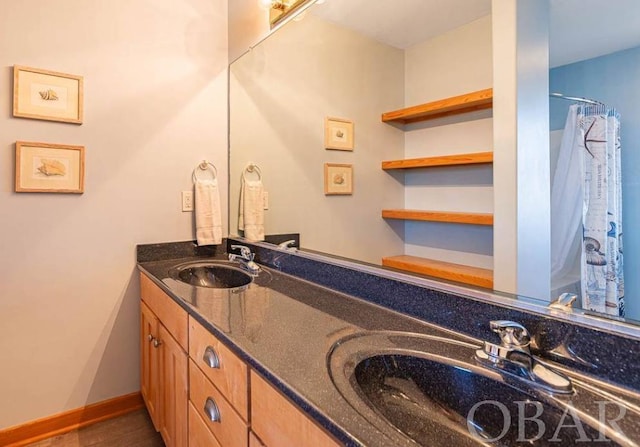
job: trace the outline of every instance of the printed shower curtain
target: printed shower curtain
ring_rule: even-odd
[[[576,241],[581,242],[581,272],[582,308],[618,316],[624,316],[624,293],[622,225],[620,118],[615,110],[598,105],[594,106],[572,105],[570,109],[565,128],[552,190],[552,278],[563,273],[569,263],[576,246]]]

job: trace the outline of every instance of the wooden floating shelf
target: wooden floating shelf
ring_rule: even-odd
[[[425,221],[442,222],[464,224],[485,225],[493,225],[493,215],[488,213],[449,212],[437,211],[415,210],[395,209],[382,210],[382,218],[409,220]]]
[[[493,274],[492,270],[451,263],[406,255],[400,255],[398,256],[386,257],[382,259],[382,265],[384,266],[406,271],[435,277],[490,289],[493,289]]]
[[[493,152],[479,152],[477,153],[462,154],[419,158],[409,159],[382,161],[382,170],[405,169],[423,168],[447,166],[482,164],[493,163]]]
[[[410,107],[394,111],[382,113],[382,122],[406,124],[476,111],[491,108],[493,104],[493,90],[490,88],[470,93]]]

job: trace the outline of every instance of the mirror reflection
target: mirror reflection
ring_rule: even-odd
[[[295,12],[307,0],[260,0],[261,5],[265,8],[269,10],[269,21],[272,29],[280,23],[287,17]]]
[[[438,2],[406,0],[390,8],[388,2],[371,0],[343,2],[329,1],[309,8],[303,20],[290,22],[230,66],[230,232],[258,241],[270,234],[300,233],[300,248],[378,265],[384,264],[411,272],[426,273],[480,287],[492,288],[493,252],[494,235],[491,223],[494,173],[490,157],[493,141],[491,108],[481,107],[457,113],[436,114],[435,119],[382,122],[381,116],[419,105],[447,107],[443,100],[490,92],[492,85],[491,1],[486,0]],[[620,228],[633,228],[639,216],[632,203],[637,203],[638,186],[635,180],[638,109],[639,42],[616,35],[616,45],[595,45],[578,30],[590,18],[576,16],[568,2],[552,2],[550,91],[566,95],[596,99],[620,114],[622,215]],[[572,242],[554,276],[550,296],[536,297],[547,303],[565,290],[582,296],[582,259],[603,251],[585,242],[575,220],[569,230]],[[559,185],[560,148],[570,107],[579,102],[551,97],[551,174],[554,185]],[[607,280],[613,272],[589,273],[592,284],[597,274],[605,288],[604,308],[582,303],[585,307],[615,315],[621,315],[622,274],[617,276],[615,298],[606,299]],[[629,272],[624,278],[626,318],[639,319],[640,305],[630,298],[637,289],[636,280]],[[628,230],[624,236],[624,272],[634,268],[635,236]],[[637,29],[638,6],[620,0],[619,11],[633,29]],[[415,167],[404,167],[408,160],[424,160]],[[552,239],[561,233],[552,224]],[[561,197],[559,210],[568,203]]]
[[[636,276],[640,239],[635,229],[640,222],[638,203],[640,192],[635,171],[640,160],[637,147],[640,135],[639,80],[637,74],[640,69],[640,38],[636,32],[640,22],[640,6],[635,2],[620,0],[607,3],[590,0],[577,18],[573,2],[552,2],[550,46],[550,131],[552,189],[551,220],[552,239],[551,264],[552,281],[557,290],[578,294],[583,308],[614,316],[640,320],[640,300],[635,299],[640,285]],[[601,33],[585,33],[581,30],[604,23],[616,23]]]

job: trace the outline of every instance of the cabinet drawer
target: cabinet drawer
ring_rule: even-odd
[[[201,370],[234,407],[244,420],[248,422],[248,368],[245,363],[225,346],[212,334],[193,318],[189,316],[189,355]],[[217,357],[218,366],[213,368],[210,364],[214,364]]]
[[[248,426],[236,412],[231,405],[199,369],[191,359],[189,365],[190,390],[189,392],[190,400],[197,412],[202,418],[206,425],[216,438],[220,444],[226,447],[248,447]],[[212,421],[206,409],[207,406],[212,407],[211,400],[219,412],[219,417]]]
[[[250,375],[251,385],[251,417],[252,429],[267,446],[288,447],[311,447],[315,446],[330,447],[339,447],[338,443],[267,382],[252,370]]]
[[[220,445],[207,426],[191,402],[190,401],[189,405],[189,447],[221,447]]]
[[[255,435],[253,432],[250,432],[249,435],[249,447],[266,447],[261,442]]]
[[[140,273],[141,294],[142,300],[146,303],[149,308],[158,318],[185,351],[188,351],[188,321],[187,312],[183,309],[160,288],[148,278],[145,274]]]

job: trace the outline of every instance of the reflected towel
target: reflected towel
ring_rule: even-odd
[[[238,229],[244,231],[244,237],[249,240],[254,241],[260,241],[264,240],[264,218],[263,199],[264,189],[261,180],[253,181],[246,180],[243,174],[241,184]]]
[[[252,285],[250,288],[250,293],[246,293],[242,292],[240,299],[240,303],[242,319],[242,331],[248,339],[255,343],[267,335],[262,330],[267,317],[270,306],[270,289],[263,287],[256,287]]]
[[[195,184],[195,202],[196,224],[196,237],[198,245],[216,245],[221,244],[222,240],[221,209],[217,179],[212,180],[197,180]]]
[[[196,292],[198,312],[214,324],[217,328],[226,333],[230,333],[232,329],[231,326],[231,298],[236,296],[229,289],[218,289],[212,288],[196,287]]]

